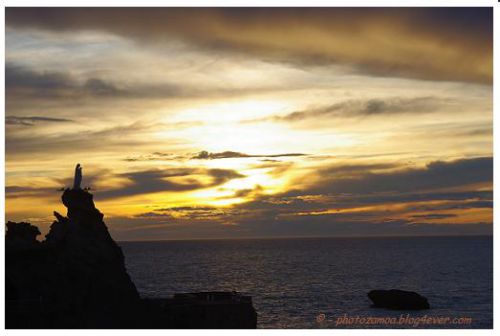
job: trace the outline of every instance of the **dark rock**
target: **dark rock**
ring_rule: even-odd
[[[234,293],[199,293],[186,296],[182,295],[169,299],[148,300],[140,298],[135,286],[126,271],[122,250],[111,237],[103,220],[103,214],[95,207],[92,194],[82,189],[66,189],[62,196],[63,203],[67,208],[67,217],[54,212],[56,218],[42,243],[35,239],[40,233],[37,227],[27,223],[8,222],[6,236],[6,328],[144,328],[256,328],[256,315],[250,298]]]
[[[373,303],[373,306],[376,307],[385,308],[395,310],[416,310],[429,309],[430,307],[427,298],[426,298],[415,292],[399,290],[395,289],[389,290],[373,290],[368,293],[368,296]]]
[[[25,222],[20,222],[18,223],[10,221],[6,223],[7,230],[6,235],[6,249],[13,251],[28,250],[39,247],[40,243],[37,241],[36,237],[41,234],[37,227]]]
[[[256,328],[257,322],[257,315],[252,303],[251,297],[242,295],[236,292],[202,292],[198,293],[191,293],[175,294],[173,298],[159,299],[143,299],[145,321],[148,328],[165,328],[166,324],[170,328],[182,329],[186,328],[193,329],[249,329]]]
[[[123,252],[111,237],[103,220],[103,216],[94,206],[92,195],[82,190],[66,190],[62,195],[63,204],[68,208],[67,217],[54,213],[57,219],[52,225],[44,241],[38,244],[37,250],[30,254],[25,248],[20,254],[19,249],[14,249],[21,237],[32,244],[38,229],[26,223],[9,225],[6,236],[6,277],[9,301],[7,303],[7,328],[93,328],[132,327],[130,316],[130,308],[139,306],[139,295],[125,268]],[[31,312],[30,317],[26,316],[25,312]]]

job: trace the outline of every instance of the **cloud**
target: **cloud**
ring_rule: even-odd
[[[321,193],[329,192],[342,193],[352,193],[365,194],[373,192],[408,192],[423,191],[442,188],[450,188],[480,183],[492,183],[493,175],[493,157],[481,157],[483,158],[466,159],[462,159],[454,161],[435,161],[428,164],[422,168],[417,168],[403,169],[386,173],[371,173],[368,168],[365,173],[361,173],[356,176],[336,179],[336,167],[323,169],[318,172],[319,179],[316,186],[311,189]]]
[[[265,236],[338,235],[474,234],[491,234],[491,219],[493,203],[492,180],[492,157],[432,162],[421,168],[407,168],[398,164],[337,165],[317,171],[318,178],[315,183],[304,186],[297,185],[296,189],[276,195],[259,194],[251,201],[233,206],[231,211],[218,215],[220,221],[230,219],[239,225],[243,231]],[[461,217],[471,211],[481,214],[475,217]],[[307,180],[311,178],[304,177],[300,180]]]
[[[230,151],[218,152],[213,153],[206,151],[202,151],[197,154],[190,159],[198,159],[202,160],[211,159],[209,160],[215,159],[238,158],[269,158],[286,157],[290,157],[305,156],[309,154],[297,153],[271,154],[269,155],[257,155],[247,154],[239,152]]]
[[[354,175],[358,176],[365,173],[369,172],[385,170],[401,168],[400,164],[394,163],[388,163],[377,163],[371,164],[367,163],[363,164],[346,164],[334,165],[321,169],[321,174],[326,173],[328,177],[333,175],[337,177],[341,176],[350,175],[350,176]]]
[[[391,76],[437,80],[474,82],[492,84],[493,21],[492,8],[448,8],[6,8],[6,24],[9,28],[42,30],[54,32],[68,32],[82,30],[98,30],[113,33],[142,43],[157,44],[177,38],[213,52],[231,52],[252,54],[268,61],[288,62],[300,66],[332,64],[343,64],[354,68],[361,72],[379,76]]]
[[[6,116],[5,120],[5,124],[8,125],[35,126],[34,125],[41,122],[56,123],[61,123],[74,122],[71,119],[57,118],[37,116],[22,117],[10,116]]]
[[[83,98],[85,96],[99,96],[108,95],[115,96],[121,92],[112,84],[96,78],[91,78],[81,83],[76,78],[70,74],[65,72],[43,71],[36,71],[30,68],[18,64],[8,63],[5,65],[6,81],[5,79],[7,99],[11,99],[20,97],[71,99]]]
[[[43,186],[29,185],[7,185],[5,188],[6,197],[11,199],[28,197],[33,198],[59,198],[62,189],[72,187],[73,183],[73,176],[62,178],[51,178],[50,181]],[[99,169],[88,172],[90,171],[85,170],[83,184],[84,187],[90,187],[93,189],[101,182],[107,178],[111,177],[112,175],[111,171],[107,169]]]
[[[493,206],[493,190],[484,190],[489,184],[492,188],[492,158],[478,158],[444,162],[438,161],[430,163],[422,168],[404,168],[396,164],[338,165],[319,171],[318,175],[324,179],[311,185],[276,195],[268,195],[259,192],[261,188],[240,190],[242,196],[257,191],[251,201],[223,208],[218,208],[203,206],[190,206],[156,209],[152,212],[159,216],[170,216],[178,219],[207,220],[238,225],[243,229],[256,235],[347,234],[351,235],[362,234],[410,234],[414,232],[425,234],[480,232],[485,233],[490,231],[487,217]],[[476,221],[469,219],[467,223],[460,222],[460,228],[452,223],[441,226],[443,220],[461,220],[460,211],[482,211],[483,215]],[[341,191],[336,186],[346,186],[355,181],[351,189],[344,187]],[[483,183],[482,190],[475,190],[475,183]],[[409,228],[408,224],[417,224],[422,226]],[[406,188],[404,184],[409,181],[410,185]],[[439,213],[446,210],[447,214]]]
[[[167,238],[172,239],[213,238],[219,238],[240,237],[244,236],[244,232],[236,225],[227,225],[216,221],[204,220],[199,221],[190,219],[186,221],[172,219],[167,215],[162,216],[146,217],[109,217],[106,222],[110,228],[111,233],[115,239],[122,240],[155,240]]]
[[[181,192],[207,188],[222,185],[230,180],[245,177],[234,170],[224,169],[181,168],[171,168],[169,169],[158,169],[129,172],[117,175],[117,176],[129,180],[126,184],[117,188],[106,190],[100,190],[96,192],[96,199],[105,199],[125,197],[143,194],[162,192]],[[203,177],[208,177],[211,181],[205,182]]]
[[[53,198],[58,195],[57,191],[59,186],[55,185],[52,187],[43,187],[25,186],[13,185],[5,186],[5,190],[6,198],[10,199],[31,197],[34,198]]]
[[[181,158],[170,153],[155,152],[153,153],[144,155],[130,156],[122,160],[125,161],[130,162],[151,161],[177,160]]]
[[[120,95],[120,91],[114,84],[110,83],[98,78],[89,78],[83,86],[84,90],[96,96],[116,96]]]
[[[160,192],[178,192],[189,191],[219,186],[233,179],[242,178],[245,176],[233,170],[227,169],[215,169],[194,168],[189,167],[183,168],[154,169],[141,171],[135,171],[117,174],[113,174],[110,170],[104,169],[87,173],[84,176],[84,185],[93,187],[96,199],[101,200]],[[12,185],[6,186],[6,194],[8,198],[31,197],[44,197],[53,195],[57,195],[57,191],[61,188],[70,187],[72,184],[72,177],[60,179],[53,179],[50,186],[38,187],[34,186]],[[107,179],[112,179],[116,178],[127,181],[122,185],[115,188],[109,188],[104,186]],[[178,208],[169,209],[181,211],[186,209]]]
[[[247,203],[241,206],[257,210],[257,209],[278,210],[280,214],[288,214],[323,211],[330,209],[346,210],[360,208],[364,208],[368,212],[377,212],[375,209],[396,204],[404,205],[404,210],[411,212],[426,212],[450,210],[477,209],[491,209],[493,206],[493,195],[492,191],[488,191],[422,192],[418,191],[405,193],[397,192],[388,193],[388,192],[357,194],[338,194],[333,192],[328,194],[308,193],[309,189],[301,192],[295,192],[296,196],[290,196],[286,193],[279,195],[267,196],[263,196],[255,200],[254,203]]]
[[[69,73],[65,72],[43,71],[38,71],[22,65],[11,63],[7,63],[5,68],[6,78],[6,95],[8,100],[18,99],[22,100],[28,98],[74,100],[88,98],[124,98],[128,99],[157,98],[166,98],[189,95],[185,90],[178,86],[169,83],[165,83],[153,85],[149,84],[119,85],[109,80],[94,77],[84,78],[77,78]]]
[[[379,205],[382,204],[405,203],[412,203],[408,210],[423,211],[460,209],[479,208],[492,208],[493,202],[493,196],[492,191],[457,191],[453,192],[433,191],[423,192],[419,190],[415,190],[411,192],[373,192],[365,194],[346,194],[339,197],[335,197],[335,202],[341,206]]]
[[[163,208],[155,209],[155,211],[162,211],[160,212],[169,211],[181,212],[186,211],[210,211],[218,208],[210,206],[180,206],[182,207],[177,207]]]
[[[215,221],[220,220],[226,217],[234,211],[228,209],[224,209],[215,207],[205,206],[185,206],[181,207],[176,207],[155,209],[154,211],[146,213],[140,214],[139,217],[146,217],[164,220],[166,219],[175,220],[205,221]]]
[[[421,168],[408,168],[398,163],[335,165],[316,172],[323,180],[305,186],[297,185],[295,190],[273,195],[262,193],[259,186],[252,190],[244,189],[234,195],[244,197],[253,192],[251,201],[224,207],[217,207],[200,204],[171,207],[158,207],[130,218],[110,219],[114,230],[125,230],[120,238],[137,239],[143,235],[168,233],[171,238],[229,237],[361,235],[404,235],[469,234],[491,234],[493,201],[492,178],[492,157],[449,161],[434,161]],[[120,187],[112,189],[96,188],[95,197],[97,201],[158,192],[180,192],[218,186],[243,175],[228,169],[211,169],[187,167],[134,171],[111,176],[126,181]],[[54,181],[54,187],[6,186],[7,198],[57,196],[56,187],[67,183],[69,179]],[[99,184],[99,175],[108,175],[110,171],[84,175],[86,180],[96,178],[95,183]],[[479,214],[471,217],[469,213]],[[224,231],[225,226],[232,228]],[[311,176],[301,180],[310,180]]]
[[[21,134],[7,130],[6,139],[6,155],[11,159],[16,156],[24,156],[33,157],[38,155],[46,157],[47,151],[56,152],[60,155],[74,152],[75,147],[82,153],[89,152],[96,153],[96,149],[103,150],[121,149],[125,146],[132,147],[138,147],[145,144],[150,145],[154,142],[145,136],[153,130],[163,127],[163,125],[158,123],[152,124],[137,122],[128,124],[118,125],[96,130],[90,128],[85,130],[68,132],[61,132],[55,135],[35,134],[37,133]]]
[[[436,213],[438,214],[431,214],[414,215],[410,217],[412,218],[420,220],[424,220],[443,219],[452,218],[458,216],[455,214],[442,214]]]
[[[195,155],[189,154],[178,155],[174,155],[170,153],[156,152],[150,154],[134,156],[130,156],[124,159],[124,161],[132,162],[145,161],[157,161],[180,160],[184,160],[188,159],[193,160],[212,160],[216,159],[239,158],[268,158],[289,157],[306,156],[309,154],[297,153],[269,154],[270,155],[257,155],[247,154],[239,152],[230,151],[218,152],[213,153],[206,151],[201,151]]]
[[[255,188],[241,189],[237,190],[231,195],[219,197],[219,199],[223,199],[244,198],[256,198],[263,193],[264,189],[262,186],[257,184],[253,187]]]
[[[22,66],[10,63],[5,64],[5,84],[7,90],[36,90],[40,92],[40,94],[48,94],[52,92],[66,90],[74,89],[75,83],[74,79],[69,74],[61,72],[37,72]]]
[[[453,105],[451,101],[447,99],[434,97],[420,97],[406,98],[396,97],[380,99],[356,100],[349,100],[326,106],[297,111],[288,114],[283,116],[277,116],[247,121],[248,122],[260,121],[297,122],[307,119],[322,118],[326,117],[349,118],[379,116],[409,114],[418,114],[435,112],[451,106],[458,107]]]
[[[87,102],[115,101],[116,99],[133,100],[159,100],[187,98],[228,97],[249,95],[260,92],[283,91],[283,87],[267,86],[256,86],[250,87],[246,86],[237,88],[229,87],[207,86],[202,83],[182,84],[163,79],[161,82],[151,83],[147,81],[130,81],[116,80],[82,75],[78,77],[69,72],[57,71],[36,70],[28,66],[7,61],[5,68],[6,76],[6,96],[7,102],[10,106],[25,107],[37,108],[43,101],[52,105],[58,104],[66,110],[68,102],[82,101]],[[178,122],[179,126],[194,125],[201,122]]]

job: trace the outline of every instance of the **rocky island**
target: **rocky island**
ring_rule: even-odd
[[[401,290],[395,289],[389,290],[372,290],[367,294],[370,299],[373,303],[373,307],[384,308],[394,310],[417,310],[430,309],[430,306],[428,302],[427,298],[415,292]]]
[[[92,193],[80,188],[81,172],[78,180],[78,165],[74,187],[63,192],[62,201],[67,209],[67,216],[54,212],[56,218],[44,240],[39,242],[36,238],[40,233],[37,227],[27,223],[8,222],[6,236],[6,328],[156,328],[255,328],[257,323],[256,313],[250,297],[234,292],[211,292],[178,294],[171,298],[150,299],[141,297],[126,270],[122,250],[112,238],[103,220],[103,214],[95,207]]]

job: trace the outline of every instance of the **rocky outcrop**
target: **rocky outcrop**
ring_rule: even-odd
[[[27,223],[10,223],[7,227],[6,242],[7,328],[102,328],[131,326],[130,307],[138,307],[139,295],[125,268],[123,252],[111,237],[103,220],[103,214],[96,209],[91,194],[85,191],[67,189],[62,196],[62,200],[67,209],[67,217],[54,213],[56,218],[43,242],[36,241],[36,236],[40,233],[37,228]],[[32,316],[26,316],[24,312],[30,312]]]
[[[92,194],[82,189],[65,189],[61,199],[67,210],[67,216],[54,212],[56,218],[44,240],[40,242],[35,238],[41,233],[37,227],[27,223],[8,222],[6,236],[6,328],[218,328],[256,328],[256,315],[250,299],[234,293],[229,297],[217,295],[225,300],[212,300],[213,296],[196,296],[196,300],[174,299],[141,300],[135,286],[126,271],[122,250],[111,237],[103,220],[103,214],[95,207]]]
[[[6,223],[7,230],[6,237],[6,249],[12,251],[27,251],[35,249],[41,246],[36,237],[41,234],[38,227],[32,225],[26,222],[22,222],[18,223],[10,221]]]
[[[430,307],[427,298],[415,292],[399,290],[395,289],[389,290],[373,290],[368,293],[368,296],[373,303],[373,306],[383,308],[395,310],[416,310],[429,309]]]
[[[249,329],[256,328],[257,322],[257,315],[252,303],[252,297],[242,295],[236,292],[201,292],[199,293],[190,293],[176,294],[173,298],[147,299],[143,299],[143,314],[147,320],[147,328],[164,328],[167,324],[169,328],[182,329]]]

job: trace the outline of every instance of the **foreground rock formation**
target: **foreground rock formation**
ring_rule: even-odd
[[[368,293],[368,297],[372,300],[374,307],[378,307],[383,308],[397,310],[416,310],[429,309],[430,307],[427,298],[426,298],[415,292],[399,290],[395,289],[389,290],[373,290]]]
[[[143,315],[147,316],[147,322],[148,328],[165,328],[166,324],[170,328],[181,329],[218,329],[222,328],[237,329],[251,329],[256,328],[257,322],[257,318],[255,310],[252,305],[252,301],[251,297],[242,295],[236,292],[203,292],[199,293],[190,293],[176,294],[173,298],[161,299],[143,299]]]
[[[92,194],[81,189],[65,189],[61,199],[67,210],[67,216],[54,212],[56,218],[43,242],[35,240],[40,233],[37,227],[27,223],[7,222],[6,245],[6,328],[13,328],[256,328],[256,315],[250,299],[234,293],[230,296],[195,294],[187,300],[178,297],[169,299],[141,299],[137,290],[126,271],[122,250],[111,237],[103,220],[103,214],[95,207]]]

